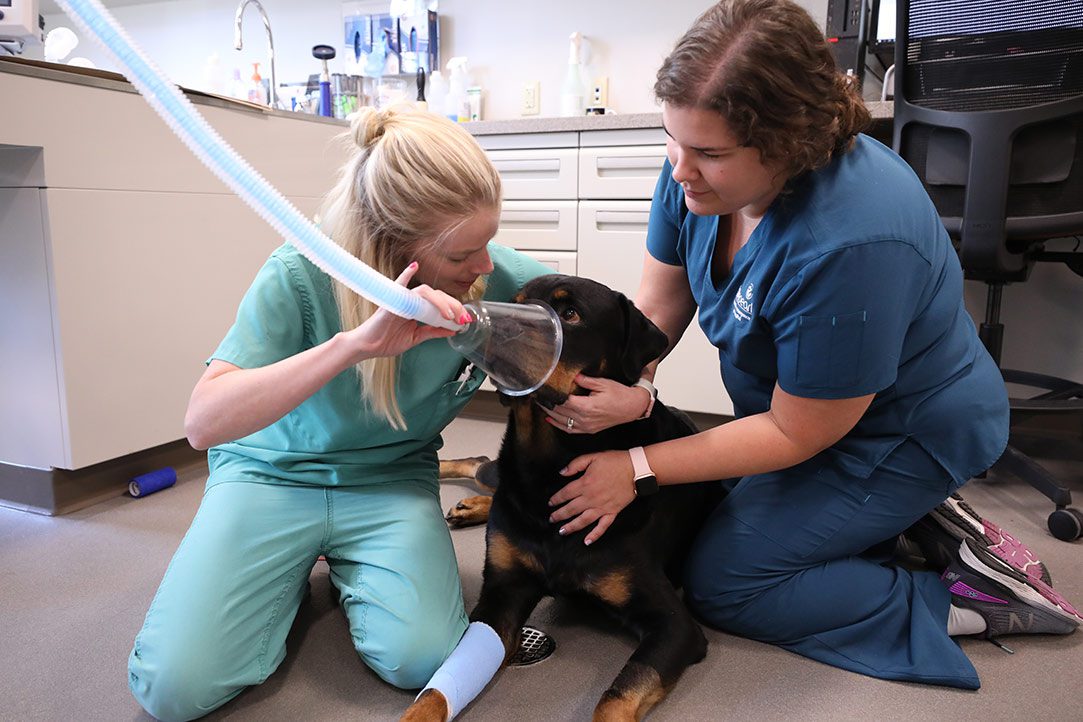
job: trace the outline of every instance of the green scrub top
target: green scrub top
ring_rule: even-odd
[[[484,380],[484,372],[472,366],[442,338],[426,341],[400,356],[397,398],[408,428],[396,431],[385,420],[371,413],[362,398],[358,373],[352,367],[336,376],[308,399],[275,423],[246,437],[211,448],[208,454],[210,472],[208,487],[227,480],[326,486],[345,486],[437,477],[440,432],[460,411]],[[288,243],[273,251],[240,304],[235,322],[209,360],[219,359],[243,368],[263,367],[323,343],[341,330],[331,279]],[[549,267],[511,249],[491,243],[487,247],[494,265],[484,296],[486,300],[506,302],[530,279],[553,272]]]

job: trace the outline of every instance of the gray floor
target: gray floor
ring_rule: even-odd
[[[206,472],[184,468],[177,486],[140,500],[124,496],[63,518],[47,518],[0,508],[0,720],[148,720],[128,693],[125,667],[130,645],[169,560],[198,505]],[[834,669],[769,646],[710,631],[708,659],[689,670],[650,720],[912,720],[930,716],[996,720],[1079,720],[1083,632],[1061,638],[1012,638],[1013,656],[984,641],[965,640],[961,643],[983,677],[983,689],[969,692],[877,680]],[[312,572],[313,595],[302,609],[288,644],[287,660],[265,684],[247,692],[206,719],[255,720],[395,720],[413,696],[380,682],[356,657],[329,587],[326,569],[321,562]],[[559,644],[555,655],[534,667],[507,669],[459,719],[467,721],[584,720],[632,650],[633,642],[605,619],[563,603],[546,601],[537,610],[531,622],[553,634]],[[1078,604],[1083,602],[1082,542],[1069,544],[1052,539],[1044,527],[1051,505],[1041,495],[1006,478],[971,482],[965,495],[977,508],[1021,537],[1051,566],[1057,588]],[[446,433],[446,456],[495,453],[503,426],[490,422],[460,418]],[[478,596],[483,548],[482,529],[453,531],[468,608]],[[467,487],[449,483],[442,491],[446,507],[472,492]],[[1082,466],[1069,466],[1078,480]]]

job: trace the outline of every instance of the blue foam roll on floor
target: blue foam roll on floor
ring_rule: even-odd
[[[167,467],[134,477],[129,484],[129,494],[134,497],[142,497],[172,486],[176,483],[176,471],[171,467]]]

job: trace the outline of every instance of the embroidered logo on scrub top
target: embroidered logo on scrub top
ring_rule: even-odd
[[[749,321],[754,314],[752,301],[754,284],[750,283],[735,295],[732,308],[732,312],[735,319],[739,321]]]

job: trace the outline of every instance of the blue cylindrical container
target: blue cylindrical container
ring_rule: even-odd
[[[327,117],[333,117],[332,99],[330,81],[321,80],[319,85],[320,89],[319,115]]]
[[[134,497],[142,497],[172,486],[176,483],[176,472],[171,466],[160,469],[134,477],[129,484],[129,494]]]

